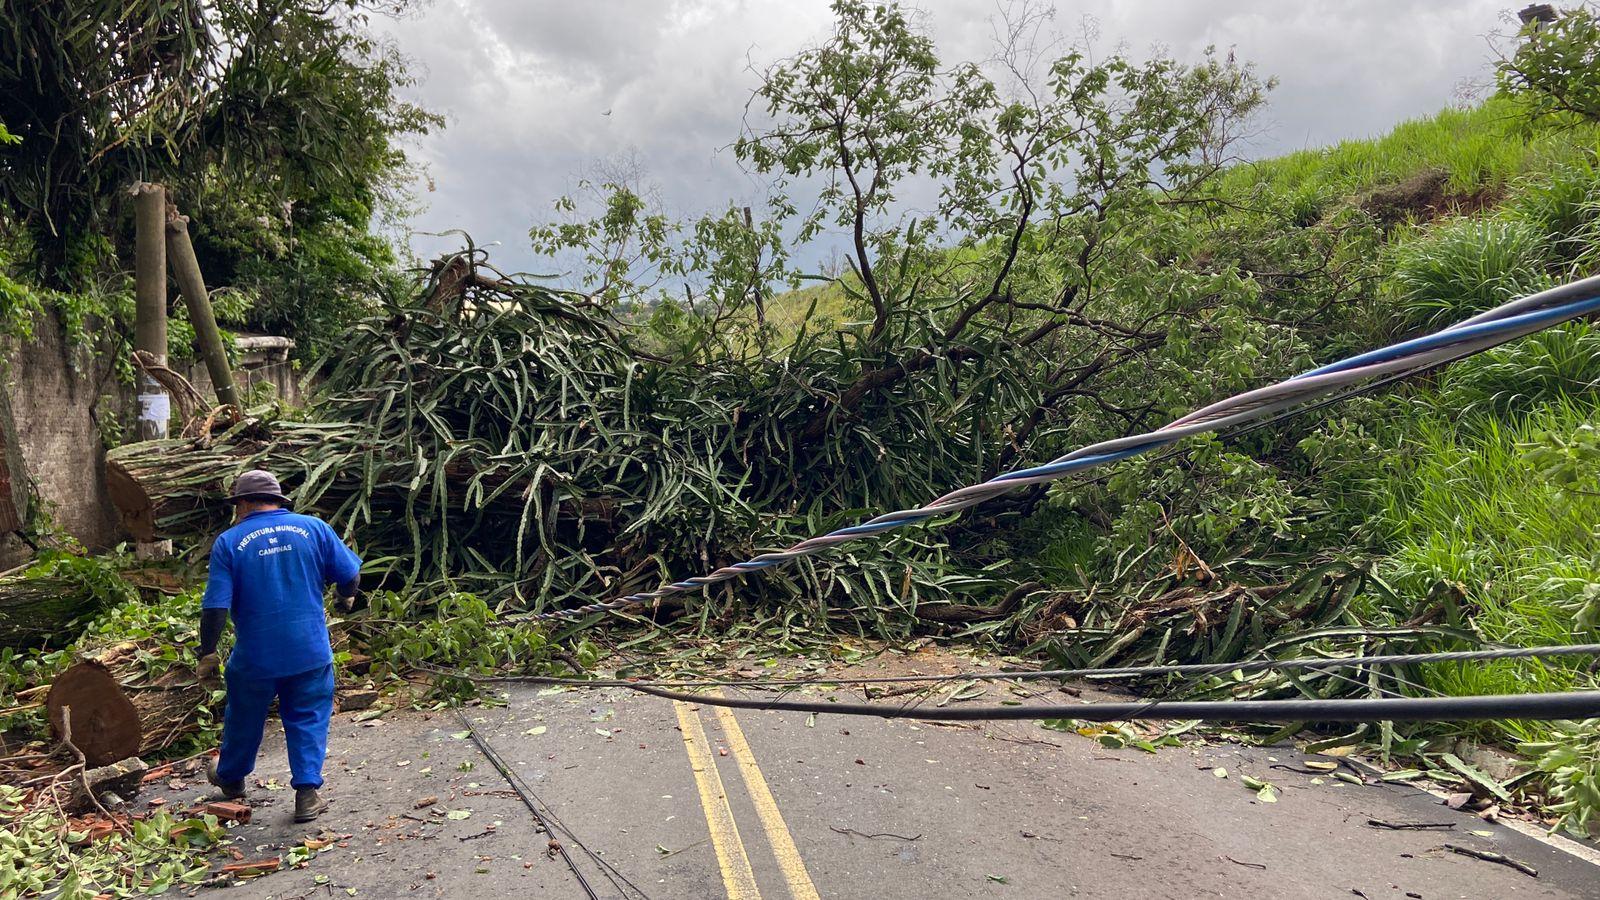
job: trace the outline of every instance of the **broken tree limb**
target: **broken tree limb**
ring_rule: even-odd
[[[1015,612],[1026,596],[1043,588],[1040,582],[1028,582],[1016,586],[997,604],[990,606],[967,604],[938,604],[932,603],[919,605],[916,611],[917,616],[922,620],[951,624],[959,624],[1003,618]]]
[[[1439,849],[1506,866],[1517,870],[1531,877],[1538,877],[1538,870],[1528,864],[1496,852],[1476,849],[1453,844],[1444,844]]]
[[[0,648],[38,647],[67,634],[69,623],[96,610],[102,600],[74,579],[52,575],[18,575],[0,576]]]
[[[106,765],[85,769],[68,802],[68,810],[77,811],[95,805],[99,797],[111,791],[124,801],[131,800],[140,791],[145,775],[150,769],[140,757],[130,757]]]
[[[188,231],[188,218],[179,214],[175,206],[168,203],[166,225],[167,256],[189,314],[199,352],[206,365],[218,402],[238,408],[239,400],[226,352]]]

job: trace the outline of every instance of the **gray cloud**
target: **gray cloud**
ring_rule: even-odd
[[[827,3],[771,0],[437,0],[418,14],[379,26],[422,68],[414,99],[449,116],[448,128],[418,141],[414,155],[428,167],[433,187],[413,225],[419,232],[463,228],[481,243],[499,242],[496,258],[511,269],[549,268],[527,248],[526,228],[550,216],[550,205],[598,160],[631,153],[643,164],[669,210],[684,214],[761,198],[762,186],[741,172],[730,151],[760,68],[824,37],[831,21]],[[1401,120],[1431,113],[1453,102],[1463,81],[1485,76],[1490,61],[1485,35],[1503,24],[1504,5],[1482,0],[1443,4],[1426,0],[1198,3],[1191,0],[1086,0],[1058,3],[1054,29],[1076,35],[1085,16],[1097,22],[1101,48],[1123,45],[1136,55],[1159,45],[1182,59],[1196,59],[1208,44],[1230,51],[1280,81],[1249,152],[1258,157],[1382,133]],[[993,1],[928,0],[923,17],[947,61],[984,58],[992,52]],[[418,235],[412,245],[426,255],[447,242]]]

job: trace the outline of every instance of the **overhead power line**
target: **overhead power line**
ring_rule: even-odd
[[[1022,487],[1054,481],[1087,468],[1122,460],[1205,432],[1222,431],[1303,407],[1320,397],[1337,394],[1359,384],[1426,369],[1471,356],[1507,342],[1600,310],[1600,276],[1594,276],[1512,301],[1434,333],[1364,353],[1205,406],[1154,431],[1095,443],[1038,466],[1009,471],[982,483],[957,489],[920,507],[899,510],[718,569],[711,573],[664,585],[657,589],[573,608],[508,616],[500,623],[573,618],[647,604],[677,594],[691,592],[811,555],[838,544],[870,537],[951,514]]]

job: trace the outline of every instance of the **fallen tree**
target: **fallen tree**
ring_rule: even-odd
[[[93,560],[57,551],[48,551],[26,568],[0,578],[0,648],[37,647],[72,636],[72,625],[110,604],[131,598],[133,589],[126,581]]]
[[[46,576],[9,576],[0,579],[0,647],[18,648],[39,646],[66,634],[69,623],[98,609],[103,601],[91,593],[83,591],[78,581],[68,577]]]
[[[467,254],[442,261],[418,295],[351,329],[312,406],[292,421],[266,408],[234,422],[218,415],[191,427],[184,438],[126,445],[108,453],[109,491],[131,532],[140,537],[178,537],[198,547],[226,524],[225,489],[237,473],[253,466],[271,469],[290,487],[297,507],[329,518],[378,570],[373,586],[438,585],[483,593],[505,609],[543,608],[651,586],[669,574],[753,551],[756,541],[783,541],[815,527],[826,507],[845,510],[904,497],[930,477],[888,479],[894,468],[844,482],[794,453],[777,410],[808,417],[806,379],[781,371],[799,364],[819,368],[840,363],[832,354],[713,367],[653,358],[616,318],[578,298],[496,274],[462,276],[463,259],[482,267],[479,257]],[[937,543],[920,554],[914,591],[867,573],[858,601],[888,600],[909,610],[922,600],[948,601],[990,584],[983,578],[949,579]],[[821,564],[769,582],[781,596],[849,596],[852,577]],[[970,475],[959,444],[939,461]],[[844,428],[836,442],[873,442],[876,436]],[[878,558],[882,548],[862,548],[855,560]]]

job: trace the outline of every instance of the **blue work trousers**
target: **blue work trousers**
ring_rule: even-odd
[[[279,705],[279,715],[284,729],[292,778],[291,784],[296,789],[321,787],[334,692],[333,666],[328,666],[278,678],[255,678],[227,676],[227,698],[221,747],[217,768],[218,779],[227,783],[240,782],[254,770],[270,703],[276,695]]]

